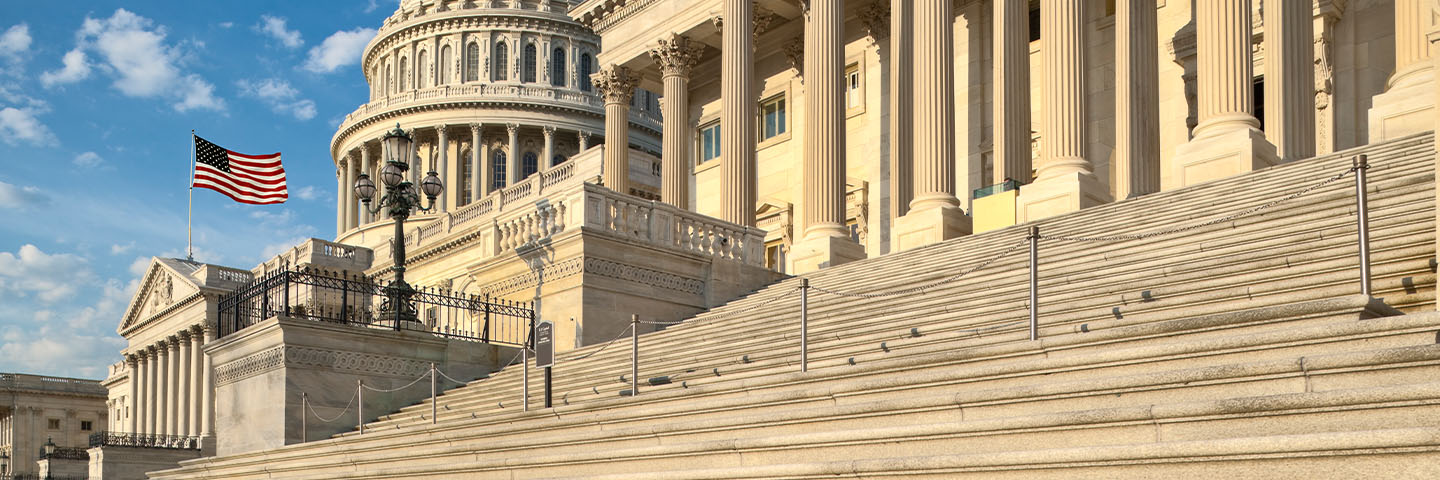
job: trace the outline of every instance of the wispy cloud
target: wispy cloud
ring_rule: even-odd
[[[3,59],[13,67],[24,61],[24,56],[28,54],[32,39],[29,32],[28,24],[22,23],[10,27],[0,34],[0,59]]]
[[[298,98],[300,93],[287,82],[280,79],[273,78],[260,81],[241,80],[236,83],[242,95],[260,100],[270,106],[273,111],[277,113],[290,115],[299,120],[308,120],[314,117],[317,112],[315,102],[309,99]]]
[[[59,70],[48,71],[41,74],[40,78],[42,86],[49,88],[59,85],[74,83],[88,78],[91,72],[91,68],[88,59],[79,47],[66,53],[62,58],[62,66]]]
[[[118,9],[108,18],[100,19],[87,17],[77,33],[77,47],[62,58],[62,68],[48,73],[41,81],[47,86],[61,85],[78,81],[87,77],[90,68],[87,53],[94,53],[101,61],[102,70],[114,76],[113,87],[126,96],[141,98],[166,98],[175,110],[182,112],[198,109],[221,110],[226,102],[214,95],[214,86],[196,74],[184,72],[180,64],[185,52],[181,46],[166,43],[167,29],[151,20],[124,9]]]
[[[285,18],[266,15],[261,15],[261,23],[254,27],[255,30],[264,34],[279,42],[287,48],[293,49],[301,47],[304,43],[301,35],[298,31],[289,29]]]
[[[338,31],[328,37],[318,46],[309,49],[307,61],[302,68],[317,73],[331,73],[342,67],[358,64],[365,45],[376,35],[376,29],[362,27],[347,31]]]
[[[91,151],[87,151],[76,156],[73,160],[74,165],[85,168],[93,168],[98,167],[104,163],[104,159],[96,153]]]
[[[31,207],[42,206],[49,203],[49,197],[42,192],[39,188],[31,186],[17,186],[6,182],[0,181],[0,208],[8,208],[17,209]]]
[[[28,107],[22,108],[6,107],[0,110],[0,140],[9,145],[16,145],[22,142],[38,146],[47,146],[59,144],[51,130],[37,119],[36,115],[43,111],[40,109]]]

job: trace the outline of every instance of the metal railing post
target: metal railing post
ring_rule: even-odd
[[[340,310],[340,323],[343,324],[348,323],[348,287],[349,279],[342,272],[341,276],[342,300]]]
[[[522,405],[524,411],[528,411],[528,384],[529,386],[528,377],[529,351],[528,345],[522,345]]]
[[[282,312],[288,316],[290,312],[290,271],[287,270],[282,272],[282,281],[283,285],[282,296]]]
[[[801,327],[800,338],[801,342],[800,361],[802,372],[808,372],[808,297],[809,283],[808,278],[802,278],[800,288],[800,319]]]
[[[363,408],[363,380],[357,380],[357,422],[359,434],[364,435]]]
[[[1366,172],[1369,168],[1367,155],[1362,154],[1356,156],[1354,160],[1354,167],[1356,182],[1357,222],[1361,294],[1368,297],[1372,295],[1371,287],[1368,215],[1368,208],[1366,182]]]
[[[301,414],[302,420],[302,436],[301,443],[304,443],[308,441],[308,417],[307,413],[308,399],[308,393],[302,391],[302,410]]]
[[[638,396],[638,327],[639,323],[638,318],[638,314],[632,314],[632,353],[631,390],[631,397]]]
[[[432,400],[431,411],[432,424],[436,424],[437,403],[436,372],[436,365],[432,362],[430,366],[431,400]]]
[[[1029,304],[1029,337],[1032,341],[1038,339],[1038,248],[1039,231],[1038,226],[1031,226],[1029,236]]]

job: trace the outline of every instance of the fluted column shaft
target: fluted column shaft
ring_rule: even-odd
[[[189,417],[189,430],[186,435],[195,436],[201,434],[201,420],[203,380],[208,374],[204,369],[204,360],[205,356],[202,350],[202,331],[192,330],[190,335],[191,351],[191,356],[188,360],[191,365],[190,400],[186,413]]]
[[[207,355],[203,355],[201,403],[202,401],[201,420],[201,435],[213,436],[213,394],[214,388],[212,371],[213,367],[212,358]],[[215,338],[213,330],[206,328],[204,332],[204,345],[213,342]]]
[[[584,151],[589,149],[589,140],[590,134],[581,130],[580,132],[577,132],[577,137],[578,147],[580,151]]]
[[[151,434],[155,433],[155,410],[156,388],[155,376],[157,359],[153,347],[146,349],[142,354],[142,382],[141,389],[142,401],[136,406],[140,414],[140,433]]]
[[[470,191],[471,197],[471,202],[479,201],[484,195],[486,191],[486,187],[483,183],[484,179],[489,176],[485,174],[483,149],[481,143],[482,124],[471,124],[470,127],[472,139],[471,146],[471,187]]]
[[[592,83],[605,101],[605,146],[603,166],[604,185],[616,193],[629,194],[629,126],[628,117],[635,89],[639,79],[626,67],[612,65],[592,75]]]
[[[188,411],[189,403],[193,401],[189,395],[192,374],[190,357],[190,346],[189,335],[182,333],[178,339],[178,355],[176,362],[178,366],[177,381],[177,402],[175,407],[176,429],[175,435],[188,435],[190,425]]]
[[[1276,148],[1279,157],[1283,162],[1313,157],[1315,148],[1314,51],[1312,6],[1309,2],[1273,1],[1264,3],[1263,13],[1265,60],[1264,69],[1265,135]]]
[[[371,160],[369,147],[362,143],[360,150],[360,163],[359,167],[361,172],[368,174],[371,168]],[[368,224],[373,221],[373,215],[360,204],[359,206],[360,222],[361,225]],[[370,175],[373,182],[379,183],[380,179],[375,175]],[[351,203],[359,201],[352,197]]]
[[[1029,8],[1028,2],[1008,0],[992,0],[994,11],[993,107],[993,178],[987,180],[997,184],[1008,178],[1028,183],[1032,180],[1031,149],[1030,60]],[[1042,18],[1049,14],[1044,12]]]
[[[519,124],[507,124],[508,140],[508,152],[506,158],[507,163],[506,168],[507,173],[506,178],[506,185],[516,185],[521,179],[519,141],[518,136]]]
[[[337,237],[344,234],[347,229],[347,207],[346,196],[347,190],[345,181],[348,171],[345,160],[342,159],[337,161],[336,181],[337,181],[336,215],[336,233]]]
[[[1087,144],[1087,107],[1084,69],[1086,50],[1083,44],[1082,0],[1043,0],[1041,6],[1043,68],[1042,97],[1043,119],[1041,164],[1038,169],[1037,179],[1041,180],[1074,173],[1089,174],[1093,170],[1085,155]]]
[[[682,209],[689,209],[689,179],[692,162],[690,155],[692,135],[688,122],[689,113],[688,84],[693,68],[698,62],[703,51],[703,45],[692,41],[687,37],[673,34],[660,40],[660,45],[649,53],[662,72],[663,91],[662,118],[663,122],[661,200]]]
[[[454,188],[456,181],[448,176],[449,171],[448,166],[448,155],[449,147],[447,125],[441,125],[436,127],[438,140],[437,142],[439,151],[437,160],[439,177],[446,188],[439,198],[439,211],[444,212],[449,210],[450,205],[458,203],[458,196],[461,191],[459,188]]]
[[[343,167],[342,184],[339,191],[340,196],[344,205],[345,222],[345,230],[350,230],[358,227],[357,200],[353,192],[353,186],[357,177],[357,172],[360,168],[358,160],[352,152],[346,156]]]
[[[849,237],[845,224],[845,182],[846,160],[843,39],[844,27],[844,13],[843,0],[812,2],[806,31],[807,41],[804,52],[807,91],[805,133],[812,140],[804,143],[807,148],[804,154],[804,237],[821,236]]]
[[[914,67],[913,20],[914,5],[912,0],[891,0],[890,35],[890,107],[889,126],[891,139],[888,152],[891,161],[892,219],[904,215],[908,210],[913,194],[913,71]]]
[[[542,157],[538,162],[541,171],[553,166],[554,149],[555,145],[554,135],[556,130],[554,126],[545,126],[542,130],[544,142]]]
[[[1258,129],[1258,121],[1253,115],[1253,79],[1252,52],[1250,46],[1252,13],[1250,0],[1215,0],[1195,3],[1197,19],[1197,70],[1199,123],[1194,130],[1194,136],[1199,137],[1249,128]]]
[[[1429,61],[1431,55],[1429,42],[1426,37],[1430,27],[1431,15],[1429,0],[1394,0],[1395,24],[1395,70],[1386,87],[1391,88],[1405,83],[1410,75],[1433,67]]]
[[[1114,187],[1117,199],[1157,192],[1160,188],[1158,110],[1158,41],[1156,8],[1153,3],[1140,0],[1116,0],[1116,85],[1124,87],[1116,89],[1116,141],[1114,157],[1111,168],[1115,169],[1117,183]]]
[[[170,399],[171,389],[171,370],[169,345],[162,341],[157,345],[157,374],[154,379],[157,386],[154,412],[156,416],[155,429],[154,434],[166,434],[170,432],[169,413],[171,409]]]
[[[758,103],[755,92],[754,65],[754,6],[751,0],[723,0],[721,105],[721,152],[723,176],[721,219],[745,226],[755,226],[755,205],[757,197],[756,158],[756,123]]]
[[[179,433],[178,425],[179,417],[179,401],[181,393],[180,388],[180,366],[179,343],[175,337],[171,337],[167,343],[168,351],[167,384],[166,409],[166,434],[175,435]]]
[[[125,419],[126,433],[138,433],[138,422],[137,411],[140,377],[137,358],[133,355],[127,355],[125,360],[129,375],[128,395],[126,399],[127,408],[125,412],[129,416]]]
[[[914,196],[910,207],[911,211],[940,207],[952,207],[960,204],[955,195],[954,92],[953,77],[953,5],[947,1],[921,1],[916,3],[914,31],[915,68],[914,89]]]

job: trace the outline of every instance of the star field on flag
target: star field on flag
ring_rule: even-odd
[[[194,136],[196,161],[192,186],[211,189],[221,193],[238,202],[252,204],[276,204],[285,202],[288,198],[288,190],[280,153],[265,155],[246,155],[225,149],[198,136]]]

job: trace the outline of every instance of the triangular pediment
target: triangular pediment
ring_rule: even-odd
[[[177,267],[189,267],[194,264],[178,260],[153,257],[139,285],[128,306],[117,331],[124,332],[169,309],[177,303],[190,297],[200,291],[200,286],[188,273]]]

